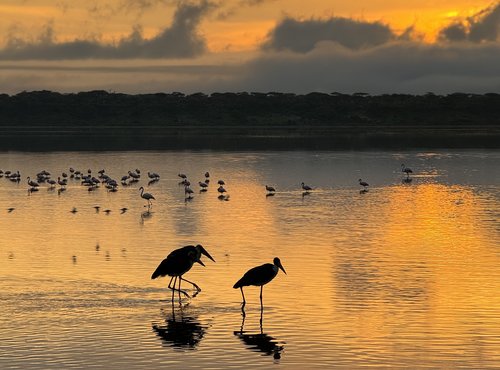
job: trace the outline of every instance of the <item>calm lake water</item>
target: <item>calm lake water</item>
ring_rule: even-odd
[[[20,184],[0,178],[0,368],[102,368],[108,369],[203,368],[281,368],[291,369],[384,367],[411,368],[500,368],[500,190],[499,151],[404,152],[206,152],[0,153],[0,169],[22,172]],[[159,262],[176,247],[201,242],[217,262],[202,257],[207,267],[197,265],[185,276],[203,288],[195,298],[172,302],[167,278],[149,279]],[[90,192],[77,181],[70,181],[65,193],[42,186],[40,191],[29,194],[26,178],[44,169],[56,176],[69,168],[101,170],[118,179],[129,170],[141,169],[143,180],[112,193],[103,188]],[[241,314],[241,293],[231,287],[248,268],[271,261],[277,255],[286,269],[264,288],[264,310],[261,314],[258,287],[244,288],[247,300],[245,322]],[[186,202],[178,173],[187,173],[195,191],[194,198]],[[157,198],[149,214],[137,190],[142,185]],[[204,171],[210,171],[212,180],[207,193],[198,193],[197,181],[204,180]],[[216,180],[224,179],[230,200],[218,200]],[[402,183],[401,162],[413,169],[412,183]],[[147,185],[146,171],[159,172],[161,181]],[[371,184],[368,192],[360,194],[359,177]],[[277,187],[276,195],[266,197],[265,183]],[[302,195],[301,181],[315,188],[309,195]],[[192,294],[192,286],[183,286]]]

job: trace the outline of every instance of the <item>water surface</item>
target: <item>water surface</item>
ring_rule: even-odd
[[[500,182],[499,151],[379,152],[170,152],[52,153],[0,153],[0,169],[22,172],[20,184],[0,178],[0,285],[0,368],[166,368],[316,368],[350,368],[391,366],[402,368],[498,368],[500,364]],[[202,243],[217,262],[204,259],[206,267],[196,265],[185,277],[198,283],[203,291],[193,299],[172,302],[167,279],[150,280],[151,273],[170,251],[182,245]],[[44,184],[38,192],[27,193],[26,177],[45,169],[57,175],[71,167],[81,170],[104,168],[115,179],[139,167],[144,179],[112,194],[103,188],[90,192],[77,181],[70,181],[67,191],[48,190]],[[278,255],[286,270],[264,287],[264,312],[260,310],[258,287],[245,288],[247,302],[244,322],[240,310],[241,294],[231,286],[251,267],[270,261]],[[178,172],[186,172],[196,192],[192,200],[185,200]],[[149,213],[137,191],[142,185],[157,198]],[[212,180],[207,193],[198,193],[197,182],[203,180],[205,171],[210,171]],[[218,200],[216,180],[224,179],[229,201]],[[401,162],[414,169],[411,183],[402,181]],[[146,171],[159,172],[161,181],[147,185]],[[371,184],[368,192],[360,194],[359,177]],[[315,189],[304,195],[299,186],[302,180]],[[278,188],[275,196],[266,196],[265,184]]]

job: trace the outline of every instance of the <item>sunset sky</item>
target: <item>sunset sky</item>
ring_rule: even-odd
[[[71,0],[0,0],[0,92],[12,94],[22,91],[47,89],[64,92],[99,89],[131,93],[152,92],[277,91],[303,93],[312,91],[333,92],[405,93],[496,92],[500,91],[500,3],[480,0],[359,0],[355,1],[287,0],[92,0],[79,2]]]

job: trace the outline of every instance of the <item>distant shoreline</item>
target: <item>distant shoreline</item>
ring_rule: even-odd
[[[42,127],[38,130],[0,130],[0,151],[18,150],[25,151],[73,151],[158,150],[292,150],[296,149],[309,150],[349,150],[390,149],[399,150],[424,148],[435,149],[481,149],[500,149],[500,130],[485,129],[481,130],[464,128],[456,129],[421,129],[401,130],[372,128],[368,130],[296,130],[290,131],[273,129],[263,130],[237,129],[220,126],[201,130],[189,127],[154,130],[149,134],[144,134],[141,128],[134,129],[129,127],[125,128],[73,130]]]
[[[250,93],[198,94],[186,95],[179,93],[134,95],[118,94],[96,91],[73,94],[61,94],[48,91],[37,91],[12,95],[0,94],[0,151],[13,150],[143,150],[184,149],[245,150],[302,149],[309,150],[452,148],[500,148],[500,94],[454,94],[443,96],[428,94],[420,96],[392,94],[380,96],[312,93],[305,95],[274,93]]]

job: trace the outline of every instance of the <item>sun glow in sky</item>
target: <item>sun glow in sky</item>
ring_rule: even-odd
[[[310,0],[306,3],[298,0],[107,0],[80,2],[68,0],[3,0],[0,7],[0,68],[4,73],[0,80],[6,92],[47,88],[62,90],[117,87],[111,77],[85,86],[79,81],[80,77],[55,72],[50,76],[36,68],[52,62],[80,61],[84,66],[88,61],[99,60],[101,65],[120,67],[129,61],[147,69],[149,65],[210,64],[244,68],[249,74],[222,78],[201,73],[188,80],[178,79],[126,80],[118,88],[126,92],[164,90],[169,86],[183,91],[244,90],[283,90],[299,92],[340,90],[348,92],[352,85],[342,79],[347,73],[356,76],[354,85],[365,91],[383,93],[397,89],[401,92],[423,92],[431,90],[483,92],[498,90],[500,83],[498,67],[493,68],[487,78],[479,75],[480,65],[487,65],[496,60],[499,52],[500,3],[494,1],[446,0],[427,1],[361,0],[355,2]],[[310,84],[290,77],[295,70],[315,70],[317,75],[303,76]],[[12,61],[19,63],[30,62],[31,74],[12,67]],[[363,76],[368,67],[377,69],[383,65],[387,70]],[[344,72],[337,76],[337,71],[326,68],[328,64],[338,66]],[[454,56],[455,68],[449,69],[450,55]],[[393,74],[379,81],[375,77],[386,73]],[[419,61],[418,65],[405,64],[407,59]],[[444,79],[434,84],[436,72]],[[84,78],[88,82],[96,78],[94,73]],[[411,78],[403,80],[395,78],[409,74]],[[288,76],[283,71],[283,65],[289,67]],[[265,71],[276,77],[271,80]],[[458,75],[449,75],[451,70]]]

